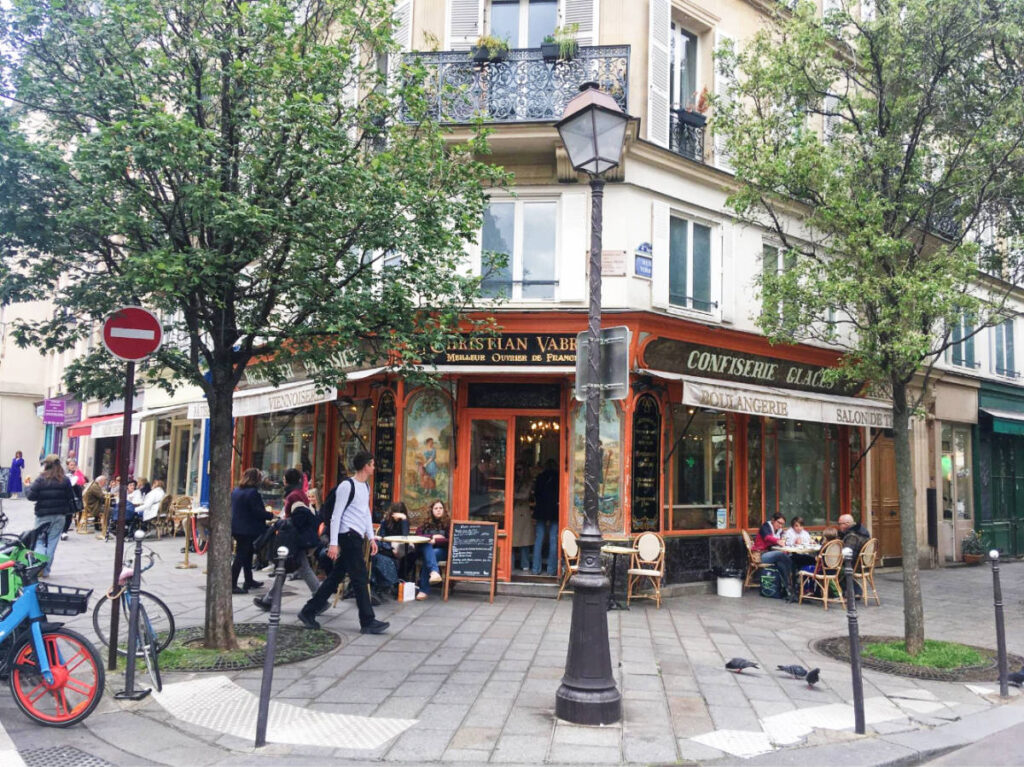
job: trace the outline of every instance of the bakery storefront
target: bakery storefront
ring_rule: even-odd
[[[760,337],[634,312],[605,315],[605,324],[630,327],[631,388],[626,400],[602,402],[600,420],[599,524],[606,534],[660,531],[667,539],[668,582],[705,579],[714,565],[739,562],[744,556],[738,530],[755,528],[775,511],[802,516],[811,529],[833,524],[842,512],[862,517],[864,463],[860,460],[870,440],[869,430],[891,427],[889,405],[852,396],[854,389],[830,381],[825,372],[839,360],[834,352],[806,347],[773,347]],[[583,313],[509,314],[496,317],[503,331],[491,337],[464,337],[436,357],[437,387],[411,387],[395,374],[377,369],[354,371],[331,400],[241,417],[235,429],[241,465],[259,465],[275,483],[289,465],[307,467],[317,488],[330,487],[343,477],[354,453],[365,448],[375,456],[374,511],[377,516],[394,500],[406,502],[416,526],[436,498],[446,502],[454,518],[493,521],[498,525],[498,570],[501,581],[530,577],[519,566],[534,542],[533,491],[538,475],[552,465],[559,479],[559,525],[580,528],[583,512],[584,407],[573,396],[576,337],[587,321]]]

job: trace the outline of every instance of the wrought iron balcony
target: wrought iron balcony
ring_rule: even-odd
[[[426,86],[432,117],[446,123],[464,123],[479,119],[489,122],[505,123],[551,121],[560,119],[568,101],[578,93],[581,84],[592,80],[613,97],[622,109],[628,113],[628,82],[629,46],[581,46],[570,61],[545,61],[539,49],[511,49],[506,60],[475,63],[466,51],[427,52],[405,54],[404,59],[407,64],[421,63],[428,71]],[[403,107],[403,119],[411,121],[408,113]]]
[[[704,163],[705,117],[698,113],[674,108],[670,112],[670,122],[669,145],[671,150],[689,159]]]

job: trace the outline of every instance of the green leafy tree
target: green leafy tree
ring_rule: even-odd
[[[430,117],[425,71],[399,62],[391,0],[10,0],[0,12],[0,87],[7,104],[0,117],[0,211],[3,247],[2,300],[8,303],[51,297],[57,310],[49,323],[15,328],[19,342],[46,350],[65,349],[96,331],[98,320],[122,304],[140,304],[162,313],[168,343],[140,371],[154,383],[190,382],[203,388],[210,409],[211,538],[206,610],[206,643],[215,648],[235,647],[230,583],[230,503],[233,426],[232,393],[247,367],[259,364],[269,379],[280,381],[285,365],[298,360],[325,386],[339,382],[347,365],[373,362],[403,368],[449,342],[479,291],[479,279],[465,274],[462,253],[479,231],[488,186],[507,182],[504,173],[476,159],[487,150],[480,130],[460,144],[444,134]],[[99,348],[72,364],[66,377],[70,392],[109,399],[119,395],[125,371]]]
[[[728,201],[741,221],[763,228],[781,247],[784,269],[767,268],[759,279],[764,302],[759,326],[775,342],[808,341],[835,345],[848,351],[839,375],[871,383],[891,397],[900,515],[907,648],[915,654],[923,645],[924,625],[918,568],[918,542],[910,445],[910,419],[925,395],[933,366],[950,348],[1006,315],[1005,299],[1016,277],[1012,250],[1004,247],[1018,233],[1024,159],[1024,79],[1020,77],[1021,6],[1009,1],[965,3],[960,0],[876,0],[874,17],[862,21],[852,3],[820,17],[813,3],[802,2],[792,11],[781,11],[740,50],[729,46],[718,52],[717,63],[731,87],[716,95],[713,131],[722,140],[738,182]]]

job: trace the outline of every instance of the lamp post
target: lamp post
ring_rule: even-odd
[[[607,622],[608,582],[600,567],[601,534],[598,524],[598,479],[600,471],[599,434],[600,379],[601,269],[603,194],[605,182],[600,174],[620,164],[628,117],[611,97],[599,89],[596,83],[589,82],[581,85],[581,92],[570,101],[556,126],[573,168],[590,175],[591,197],[591,240],[589,262],[588,349],[585,409],[584,520],[580,542],[579,569],[572,579],[574,593],[569,645],[562,683],[556,694],[556,716],[570,722],[593,725],[613,723],[621,720],[621,696],[612,674]]]

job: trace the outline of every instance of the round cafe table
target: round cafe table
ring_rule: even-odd
[[[615,587],[616,579],[616,559],[620,556],[632,555],[635,551],[633,547],[624,546],[611,544],[602,546],[601,551],[610,554],[612,558],[611,571],[610,590],[607,610],[629,610],[628,606],[623,604],[616,599],[616,591]]]
[[[190,509],[177,509],[173,513],[183,518],[183,522],[182,526],[184,534],[185,543],[184,548],[184,561],[177,564],[175,569],[192,569],[198,566],[189,562],[189,549],[188,528],[193,524],[195,519],[205,516],[208,516],[209,512],[207,508],[192,508]],[[189,520],[188,525],[184,524],[185,519]]]
[[[432,538],[420,535],[394,535],[392,536],[386,536],[381,540],[394,544],[396,543],[412,545],[414,546],[419,544],[431,542]]]

